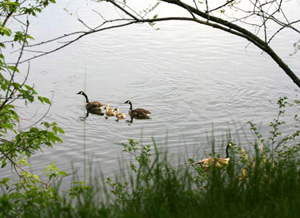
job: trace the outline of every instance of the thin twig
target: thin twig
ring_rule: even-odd
[[[42,121],[47,115],[50,111],[51,107],[51,105],[50,103],[46,112],[42,117],[32,124],[26,127],[18,129],[19,131],[22,130],[30,128],[36,125]],[[52,93],[51,102],[52,102],[54,98],[54,92]]]

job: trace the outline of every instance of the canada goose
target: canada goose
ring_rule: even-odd
[[[123,113],[121,113],[120,114],[119,109],[118,107],[113,110],[117,112],[116,113],[117,120],[121,119],[125,119],[126,117],[127,116]]]
[[[103,113],[101,108],[93,108],[91,109],[87,109],[87,114],[91,113],[89,114],[91,114],[103,116],[105,114]]]
[[[149,111],[142,108],[132,109],[132,102],[129,100],[127,100],[127,101],[123,103],[126,104],[126,103],[130,105],[130,109],[129,112],[128,112],[131,117],[138,119],[150,119],[149,115],[147,115],[152,113],[150,112]]]
[[[226,157],[224,158],[220,158],[210,157],[199,161],[195,164],[199,164],[201,165],[205,168],[208,168],[214,164],[216,165],[214,166],[221,167],[222,165],[226,165],[229,164],[230,159],[229,154],[229,147],[230,149],[233,145],[232,141],[227,144],[226,151]]]
[[[105,106],[106,112],[106,116],[115,116],[115,113],[113,109],[109,107],[109,104],[106,104],[106,108]]]
[[[87,95],[82,91],[78,92],[77,94],[83,95],[86,99],[86,109],[89,110],[101,110],[101,108],[103,105],[103,104],[97,101],[95,101],[89,102]]]

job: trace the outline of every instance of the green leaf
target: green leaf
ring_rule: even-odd
[[[38,95],[38,99],[42,104],[44,102],[43,97],[39,96]]]
[[[15,124],[11,123],[0,123],[0,127],[4,129],[14,130],[13,129],[13,128]]]
[[[44,102],[50,105],[51,103],[51,102],[48,98],[44,97]]]
[[[4,168],[7,164],[7,162],[4,158],[1,163],[1,168]]]
[[[47,122],[43,122],[42,124],[47,128],[51,127],[49,126],[51,125]]]
[[[59,133],[61,134],[65,134],[64,130],[61,128],[59,127],[57,128]]]
[[[32,176],[35,180],[40,181],[40,179],[38,175],[34,174],[32,174]]]
[[[19,72],[18,68],[15,66],[8,66],[6,67],[14,72]]]
[[[0,26],[0,35],[6,35],[4,36],[10,37],[12,33],[12,31],[6,27],[2,26]]]
[[[41,103],[45,103],[50,105],[51,103],[51,102],[48,98],[40,96],[38,96],[38,99]]]

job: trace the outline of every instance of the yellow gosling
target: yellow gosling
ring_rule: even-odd
[[[116,112],[116,116],[118,120],[121,119],[125,119],[126,117],[127,116],[123,113],[120,113],[119,110],[119,108],[115,108],[114,112],[115,110]]]
[[[109,104],[106,104],[105,111],[106,109],[106,116],[115,116],[116,115],[113,109],[109,107]]]

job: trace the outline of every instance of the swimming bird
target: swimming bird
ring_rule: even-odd
[[[123,113],[121,113],[120,114],[119,109],[118,107],[113,110],[117,112],[116,113],[117,120],[121,119],[125,119],[126,117],[127,116]]]
[[[227,144],[226,151],[226,157],[224,158],[211,157],[201,160],[195,163],[201,165],[205,168],[209,168],[210,167],[214,164],[216,165],[214,166],[220,167],[224,165],[228,165],[230,160],[229,153],[229,147],[230,149],[233,145],[232,141]]]
[[[101,110],[101,108],[103,105],[103,104],[97,101],[95,101],[89,102],[88,96],[82,91],[78,92],[77,94],[83,95],[85,97],[86,101],[86,109],[89,110]]]
[[[115,116],[116,115],[113,109],[109,107],[109,103],[108,105],[107,103],[105,108],[106,110],[106,116]]]
[[[105,108],[103,109],[110,111],[112,111],[113,113],[114,109],[112,108],[110,108],[110,104],[108,103],[107,103]]]
[[[130,105],[130,109],[129,112],[128,112],[131,117],[138,119],[150,119],[149,115],[147,115],[152,113],[147,110],[142,108],[140,108],[132,109],[132,102],[129,100],[127,100],[128,101],[124,102],[124,104],[128,104]]]

